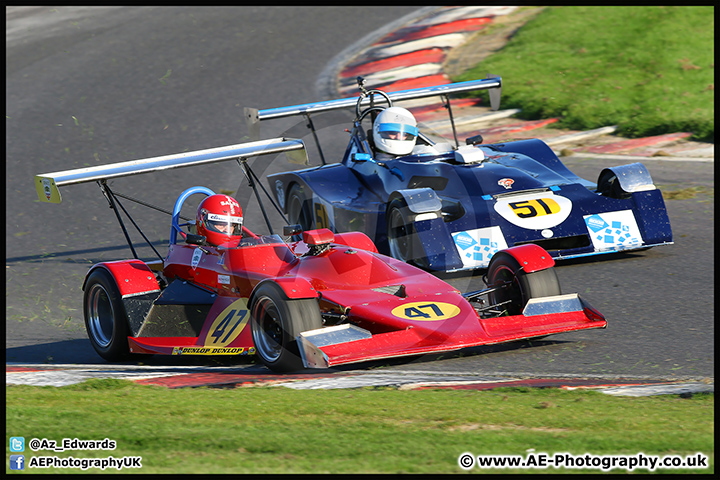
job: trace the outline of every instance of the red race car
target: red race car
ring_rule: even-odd
[[[256,235],[242,224],[242,212],[238,205],[220,213],[204,208],[205,200],[223,197],[204,187],[190,187],[177,198],[172,214],[169,253],[156,262],[138,259],[121,217],[119,197],[134,200],[111,190],[106,179],[167,169],[236,159],[259,197],[255,175],[245,160],[249,157],[282,152],[293,154],[305,150],[301,140],[277,139],[35,176],[40,201],[60,203],[59,186],[97,181],[123,229],[135,259],[94,264],[83,283],[85,321],[90,341],[100,357],[113,362],[134,354],[197,355],[257,355],[261,362],[274,371],[292,371],[304,368],[318,368],[395,357],[447,351],[606,326],[606,319],[576,294],[562,295],[550,255],[538,246],[529,244],[495,253],[485,276],[486,289],[464,294],[432,274],[379,253],[370,238],[360,232],[334,233],[326,229],[300,232],[299,226],[286,226],[282,235]],[[187,198],[195,194],[205,195],[196,220],[181,224],[181,209]],[[231,233],[213,228],[220,220],[235,228]],[[230,196],[217,205],[236,202]]]

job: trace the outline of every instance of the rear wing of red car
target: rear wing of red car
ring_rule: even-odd
[[[158,252],[120,202],[120,197],[173,216],[173,229],[171,235],[173,240],[177,227],[177,218],[189,219],[179,216],[179,212],[170,212],[112,190],[106,180],[122,177],[185,167],[204,165],[230,160],[236,160],[243,170],[259,202],[269,229],[272,233],[272,226],[265,212],[257,186],[260,182],[256,175],[247,163],[248,158],[263,155],[285,153],[291,161],[307,161],[307,153],[303,140],[281,137],[270,139],[182,153],[63,171],[35,175],[35,184],[40,202],[61,203],[62,198],[58,187],[83,183],[96,182],[113,210],[134,257],[139,258],[120,214],[120,210],[128,217],[146,242],[162,261],[163,256]],[[203,189],[204,194],[213,194],[209,189]],[[273,202],[269,194],[265,191],[269,199]],[[276,204],[276,209],[282,214]]]
[[[40,201],[51,203],[60,203],[62,198],[58,187],[90,182],[104,183],[108,179],[185,167],[203,165],[230,160],[239,160],[261,155],[284,153],[289,156],[299,157],[307,163],[307,155],[304,143],[299,139],[277,138],[169,155],[63,171],[35,175],[35,185]]]

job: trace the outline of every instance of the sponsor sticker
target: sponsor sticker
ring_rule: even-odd
[[[215,221],[225,222],[230,223],[243,223],[243,217],[232,216],[209,213],[207,216],[208,220]]]
[[[460,232],[453,237],[457,246],[464,250],[469,248],[473,246],[473,245],[477,243],[475,239],[470,235],[466,232],[462,231],[464,232]]]
[[[507,248],[507,244],[499,226],[490,227],[452,233],[452,236],[457,250],[463,262],[464,267],[473,268],[480,268],[487,267],[492,256],[498,251]]]
[[[592,233],[596,233],[603,229],[607,228],[609,226],[607,222],[598,214],[594,214],[585,218],[586,226]]]
[[[230,276],[228,275],[224,275],[218,274],[218,284],[222,284],[229,285],[230,283]]]
[[[511,189],[513,184],[514,184],[514,180],[510,178],[504,178],[498,181],[498,185],[502,186],[506,189]]]
[[[197,347],[174,347],[171,355],[251,355],[255,354],[255,347],[246,348],[248,347]]]
[[[594,247],[596,251],[619,250],[629,248],[635,248],[644,243],[633,213],[630,209],[622,211],[610,212],[585,216],[584,220]]]
[[[391,313],[395,316],[401,318],[416,321],[434,321],[450,319],[456,316],[460,313],[460,308],[455,305],[447,303],[430,301],[428,302],[414,302],[401,305],[393,309]]]
[[[283,183],[281,180],[276,180],[275,183],[276,195],[278,199],[278,202],[282,208],[285,208],[285,195]]]
[[[48,201],[50,201],[52,192],[50,179],[44,178],[42,179],[43,189],[46,197]]]
[[[495,211],[509,222],[522,228],[540,230],[557,226],[568,218],[572,209],[571,199],[555,194],[551,191],[536,194],[520,195],[499,198],[494,206]]]
[[[230,207],[231,214],[235,214],[235,209],[240,209],[239,203],[234,199],[231,197],[227,196],[225,200],[221,201],[220,204],[226,206]]]
[[[195,270],[199,263],[203,253],[201,249],[200,248],[196,248],[193,253],[191,264],[192,269]]]
[[[228,306],[215,318],[204,336],[201,340],[202,344],[207,347],[225,347],[231,343],[237,338],[247,325],[250,317],[247,305],[247,299],[240,298]]]

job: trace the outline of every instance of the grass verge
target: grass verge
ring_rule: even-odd
[[[692,132],[695,140],[714,142],[714,6],[591,6],[587,7],[549,7],[523,26],[501,50],[452,80],[462,81],[485,77],[487,73],[499,74],[503,77],[502,108],[522,108],[521,116],[527,119],[560,118],[554,127],[577,130],[585,130],[618,124],[618,134],[630,138],[678,132]]]
[[[567,391],[556,389],[498,389],[490,391],[365,389],[343,390],[294,390],[281,387],[172,389],[139,385],[125,380],[103,379],[66,387],[6,386],[6,440],[13,436],[42,439],[114,440],[118,445],[113,451],[25,451],[27,465],[33,456],[92,458],[142,456],[142,469],[122,471],[134,473],[462,473],[457,460],[464,451],[477,455],[525,455],[532,449],[549,454],[567,452],[576,455],[693,455],[699,452],[709,457],[709,468],[697,470],[655,470],[659,472],[713,473],[714,469],[714,395],[638,397],[615,397],[591,391]],[[29,469],[39,473],[80,473],[79,469]],[[544,472],[601,473],[593,469],[560,470],[549,468]],[[543,472],[536,469],[474,470],[478,472]]]

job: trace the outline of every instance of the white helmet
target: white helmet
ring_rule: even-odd
[[[414,117],[407,109],[400,107],[390,107],[385,109],[376,117],[373,127],[373,139],[376,149],[383,152],[394,155],[407,155],[411,153],[415,145],[418,132],[417,123]]]

